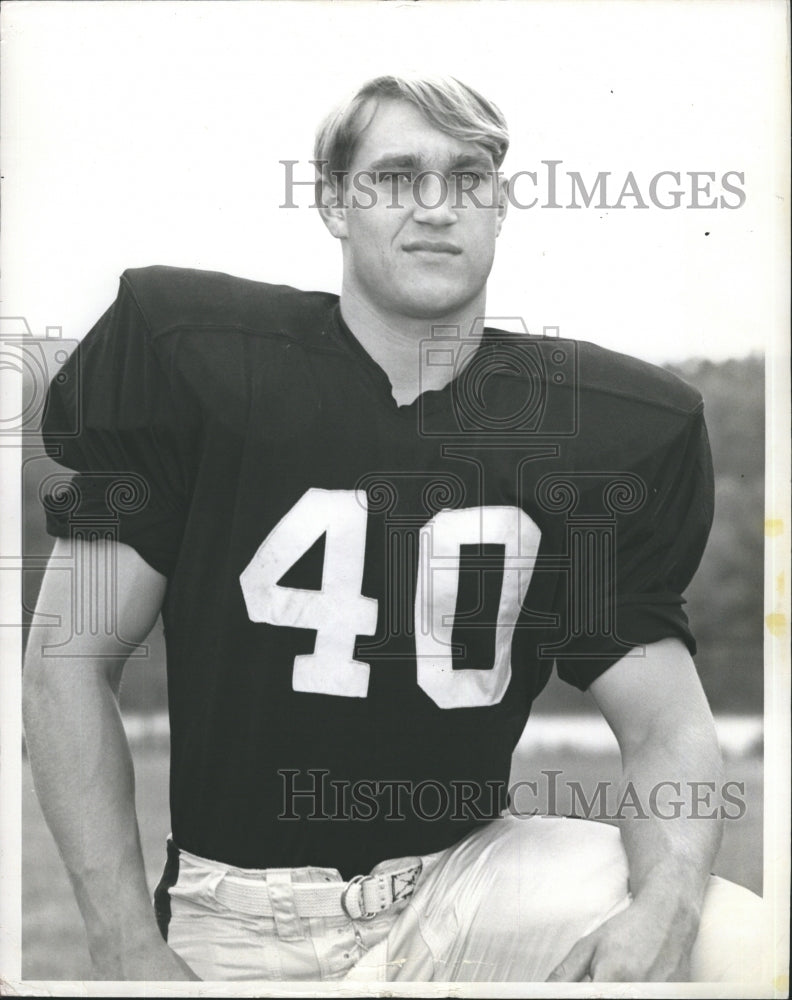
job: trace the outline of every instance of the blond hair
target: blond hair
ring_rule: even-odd
[[[476,143],[491,153],[496,171],[502,163],[509,145],[508,129],[504,116],[497,106],[471,87],[452,77],[410,77],[383,75],[368,81],[344,104],[332,112],[322,123],[317,131],[314,153],[318,174],[317,184],[332,183],[332,176],[347,173],[362,134],[373,118],[379,99],[405,100],[417,107],[428,120],[444,133],[461,140]]]

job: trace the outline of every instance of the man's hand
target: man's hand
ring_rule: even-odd
[[[719,844],[722,823],[720,807],[721,760],[713,720],[689,653],[678,639],[664,639],[643,648],[642,655],[623,658],[591,684],[591,692],[620,744],[623,772],[622,789],[628,788],[644,806],[645,814],[621,817],[620,830],[628,862],[632,904],[576,944],[550,977],[554,981],[664,981],[689,979],[689,956],[697,935],[705,888]],[[714,789],[705,809],[692,790],[702,787]],[[676,803],[658,801],[657,792],[674,786]]]
[[[549,977],[547,981],[601,981],[608,982],[689,981],[689,954],[698,929],[698,920],[690,914],[661,912],[654,906],[637,901],[577,942]]]
[[[112,954],[107,949],[93,957],[93,978],[97,980],[110,981],[199,981],[200,979],[181,957],[168,946],[156,930],[145,941],[135,948],[127,948],[120,954]]]

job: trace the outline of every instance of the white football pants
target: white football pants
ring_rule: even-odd
[[[281,918],[250,916],[232,911],[214,899],[214,889],[225,874],[252,874],[181,852],[178,880],[170,890],[171,911],[167,942],[205,980],[509,981],[542,983],[578,940],[629,904],[626,859],[617,828],[591,821],[506,815],[470,835],[453,847],[425,857],[416,893],[369,921],[352,921],[343,916],[295,918],[293,902],[286,899]],[[700,982],[761,982],[762,899],[742,887],[713,876],[708,885],[700,931],[691,956],[691,979]],[[302,868],[290,870],[291,882],[343,881],[334,869]],[[374,872],[405,868],[405,858],[378,864]]]

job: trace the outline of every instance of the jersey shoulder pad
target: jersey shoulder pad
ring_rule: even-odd
[[[235,330],[250,334],[279,334],[305,337],[310,331],[321,327],[329,309],[338,301],[338,297],[330,293],[300,290],[287,285],[277,285],[240,278],[220,272],[157,265],[143,268],[126,270],[120,279],[133,297],[154,338],[176,330],[225,331]]]
[[[618,397],[648,407],[675,411],[681,414],[692,414],[703,406],[702,398],[698,390],[674,374],[654,364],[583,341],[577,341],[577,383],[582,393]]]

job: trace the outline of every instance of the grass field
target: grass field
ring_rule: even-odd
[[[23,932],[23,978],[27,980],[89,980],[91,972],[82,921],[53,840],[44,822],[33,789],[29,766],[24,762],[22,815],[23,827],[23,895],[22,906]],[[714,871],[761,894],[762,876],[762,768],[760,756],[749,756],[729,762],[727,778],[745,782],[746,812],[741,819],[726,822],[723,844]],[[167,799],[167,752],[162,748],[136,748],[135,753],[138,809],[148,877],[153,890],[164,862],[164,840],[169,830]],[[568,750],[539,752],[534,748],[530,760],[516,758],[511,781],[536,778],[542,770],[562,770],[559,782],[579,781],[590,798],[597,781],[618,779],[619,763],[617,753],[593,754]],[[564,812],[565,797],[559,796],[559,812]]]

